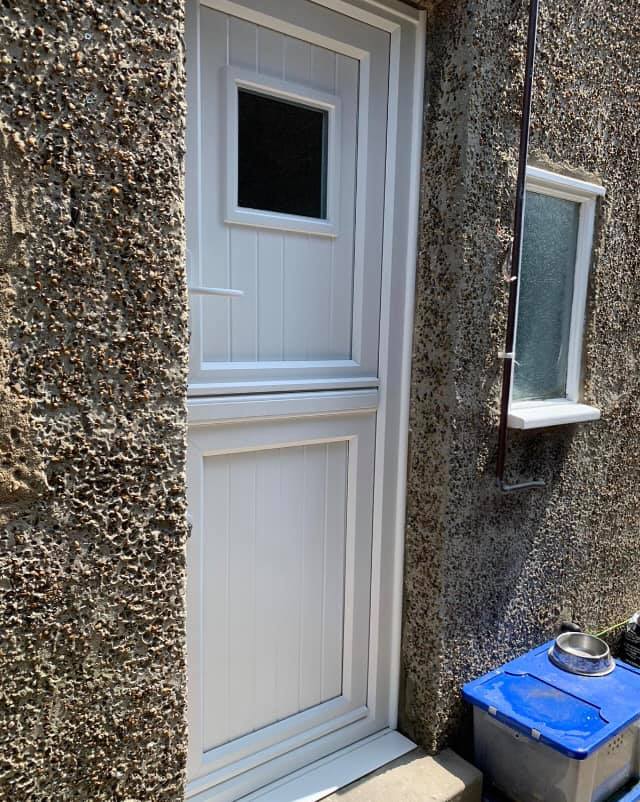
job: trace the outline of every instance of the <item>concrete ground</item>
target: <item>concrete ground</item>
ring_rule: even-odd
[[[437,756],[428,756],[421,749],[417,749],[386,765],[355,783],[339,791],[327,798],[327,802],[481,802],[482,786],[482,776],[480,772],[451,750],[445,750]]]

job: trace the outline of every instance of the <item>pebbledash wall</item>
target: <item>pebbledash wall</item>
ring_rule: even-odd
[[[178,802],[183,795],[186,736],[184,705],[185,392],[187,344],[183,219],[184,92],[183,0],[26,0],[4,4],[0,16],[0,616],[0,798],[20,802]],[[432,750],[463,731],[458,691],[461,682],[549,635],[561,615],[571,615],[597,630],[640,606],[639,498],[640,410],[637,237],[639,220],[640,18],[638,0],[588,4],[575,0],[544,0],[533,143],[535,159],[603,181],[608,192],[599,214],[585,359],[586,397],[603,410],[602,422],[514,437],[510,462],[511,477],[544,476],[546,491],[504,498],[494,488],[498,388],[506,304],[500,264],[510,237],[524,40],[525,3],[508,0],[447,0],[429,6],[422,219],[417,290],[403,649],[402,729]]]
[[[183,196],[184,117],[183,0],[22,0],[2,3],[0,14],[0,293],[0,516],[0,799],[10,802],[173,802],[182,798],[186,737],[184,706],[185,383],[187,359],[187,303],[184,275]]]
[[[427,75],[420,251],[418,267],[411,419],[411,448],[407,534],[401,720],[404,731],[432,750],[465,731],[459,685],[552,635],[560,618],[572,617],[591,631],[602,631],[640,607],[640,248],[640,0],[586,3],[581,0],[542,0],[531,161],[604,184],[608,195],[599,207],[584,359],[584,391],[587,402],[601,408],[602,421],[512,436],[509,479],[545,478],[546,490],[502,497],[494,484],[501,363],[496,354],[504,348],[507,287],[500,274],[512,224],[528,3],[521,0],[448,0],[431,6],[428,14]]]

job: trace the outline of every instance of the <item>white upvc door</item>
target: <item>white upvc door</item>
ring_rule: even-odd
[[[400,180],[395,163],[401,104],[395,97],[403,68],[412,78],[406,106],[411,110],[420,89],[412,68],[419,39],[418,14],[372,14],[368,1],[349,5],[337,0],[187,0],[188,125],[187,158],[187,256],[191,324],[188,489],[192,534],[188,548],[189,796],[197,800],[236,800],[394,725],[401,526],[405,390],[387,385],[391,362],[406,385],[407,336],[403,317],[410,312],[411,246],[405,243],[398,270],[395,341],[401,349],[393,361],[393,244],[384,227],[394,227],[389,198]],[[408,54],[402,67],[400,35],[406,27]],[[415,231],[405,220],[398,230]],[[406,142],[418,149],[409,131]]]
[[[331,387],[375,386],[378,381],[378,350],[390,35],[305,0],[251,4],[261,13],[243,14],[244,9],[229,3],[202,3],[191,16],[191,53],[198,53],[197,72],[190,76],[191,145],[196,172],[188,187],[188,272],[192,287],[228,288],[245,293],[241,296],[192,294],[191,391],[203,395]],[[241,102],[254,99],[271,101],[272,108],[263,110],[264,124],[272,129],[273,140],[255,144],[257,160],[269,145],[290,151],[293,174],[302,155],[313,157],[312,149],[322,147],[314,170],[300,176],[280,172],[283,193],[289,179],[299,193],[299,181],[307,180],[309,196],[286,211],[241,206],[242,156],[252,169],[245,142],[261,111],[242,113]],[[305,130],[291,110],[312,115],[324,129],[321,143]],[[325,207],[314,218],[308,214],[321,179]],[[277,207],[282,198],[256,197]],[[273,173],[265,172],[265,184],[273,182]],[[268,7],[278,13],[274,18],[263,13]]]

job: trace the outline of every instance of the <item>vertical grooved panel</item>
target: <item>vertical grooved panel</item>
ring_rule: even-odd
[[[254,728],[258,728],[275,720],[278,716],[277,701],[278,639],[279,622],[277,599],[282,552],[281,543],[277,540],[282,513],[282,500],[280,495],[281,477],[280,451],[265,451],[256,454],[256,512],[256,553],[255,597],[256,639],[255,708]]]
[[[226,737],[230,739],[253,729],[255,710],[256,633],[255,611],[256,573],[255,538],[256,514],[255,506],[256,464],[255,456],[249,453],[236,455],[229,460],[230,472],[229,494],[230,514],[229,582],[228,625],[228,652],[227,659],[229,664],[228,705],[233,712]],[[215,518],[210,524],[215,527]]]
[[[309,311],[306,304],[307,294],[307,273],[309,258],[309,240],[306,235],[296,234],[291,234],[286,236],[284,243],[283,311],[283,351],[285,360],[303,360],[307,358],[307,328],[309,316]]]
[[[283,360],[283,295],[282,291],[283,281],[284,246],[283,235],[279,232],[265,231],[258,232],[258,360]]]
[[[336,89],[336,66],[337,54],[330,50],[312,45],[310,49],[311,67],[311,84],[321,90],[330,93],[334,93]]]
[[[344,584],[342,579],[345,569],[345,540],[343,534],[346,529],[347,470],[348,448],[346,442],[328,443],[326,458],[326,499],[324,547],[323,563],[325,567],[322,593],[323,605],[323,617],[322,683],[321,694],[323,699],[329,699],[341,693],[342,687],[342,657],[344,598]]]
[[[306,330],[306,359],[326,359],[331,357],[329,344],[331,336],[332,312],[332,265],[335,240],[321,238],[314,242],[309,242],[309,258],[306,267],[306,284],[307,300],[304,307],[309,311]],[[336,54],[323,48],[310,46],[310,84],[332,93],[335,93],[336,61]]]
[[[243,227],[230,227],[229,268],[229,286],[244,292],[242,297],[229,302],[231,309],[231,319],[230,334],[231,340],[230,355],[231,361],[252,362],[258,360],[258,277],[257,234],[255,230]],[[254,24],[231,16],[229,22],[228,60],[230,65],[256,70],[258,51],[258,28]]]
[[[305,501],[303,531],[302,594],[300,681],[300,708],[305,709],[321,701],[322,640],[322,594],[324,579],[324,565],[323,560],[324,550],[326,487],[326,446],[305,447],[304,478],[305,482],[304,495]]]
[[[220,224],[223,217],[223,139],[220,135],[220,111],[224,95],[219,77],[219,68],[226,63],[229,21],[227,16],[202,6],[200,10],[201,20],[201,64],[200,93],[201,113],[199,151],[200,173],[198,177],[200,218],[198,238],[201,242],[198,263],[191,266],[191,279],[195,285],[222,287],[230,285],[227,229]],[[226,361],[230,359],[230,344],[229,331],[231,308],[230,300],[223,297],[196,297],[191,301],[202,305],[202,323],[204,350],[203,356],[206,361]]]
[[[200,61],[202,118],[201,131],[202,162],[200,179],[202,220],[201,228],[200,280],[205,286],[230,287],[244,291],[241,298],[205,297],[194,300],[202,306],[202,360],[207,363],[239,362],[244,363],[351,359],[353,308],[354,241],[356,185],[358,90],[359,65],[356,60],[243,20],[202,7],[202,41]],[[339,235],[334,238],[226,223],[225,166],[227,155],[225,127],[226,112],[224,66],[238,67],[335,95],[340,101],[341,126],[337,133],[341,164],[338,191],[340,198]]]
[[[298,83],[308,83],[310,78],[311,58],[311,46],[307,43],[300,40],[287,36],[285,39],[285,79]]]
[[[258,333],[259,329],[258,308],[259,279],[258,272],[258,231],[249,228],[239,227],[230,229],[230,259],[231,269],[230,284],[233,288],[244,291],[244,296],[231,300],[231,360],[241,362],[256,361],[258,357]]]
[[[204,550],[202,610],[205,637],[203,687],[206,748],[212,748],[341,694],[345,568],[347,444],[343,441],[206,457],[204,468]]]
[[[211,745],[222,742],[227,738],[230,717],[228,687],[229,681],[228,643],[229,639],[229,574],[230,520],[230,470],[227,462],[220,460],[206,460],[204,467],[204,523],[206,534],[204,540],[202,569],[206,580],[203,585],[203,632],[204,744]]]
[[[304,480],[304,447],[293,447],[281,451],[281,468],[280,499],[282,514],[276,536],[280,546],[281,569],[278,605],[278,619],[281,624],[278,636],[277,707],[281,717],[293,714],[299,709],[299,676],[300,646],[299,637],[301,614],[300,608],[302,544],[300,536],[303,528]]]
[[[329,357],[335,359],[347,353],[351,356],[352,350],[353,290],[354,283],[355,211],[354,200],[356,196],[356,171],[358,128],[356,113],[342,113],[342,137],[340,203],[342,211],[342,228],[339,237],[335,240],[330,268],[332,279],[331,341]],[[359,96],[359,69],[357,61],[338,54],[336,58],[336,84],[339,88],[343,110],[357,109]],[[351,269],[345,270],[347,263]]]
[[[229,17],[228,61],[231,65],[256,70],[257,66],[257,26],[244,20],[234,17]]]
[[[284,77],[284,37],[281,33],[265,28],[260,27],[258,30],[258,71],[263,74],[272,75],[279,78]]]
[[[331,334],[330,330],[331,316],[331,272],[333,241],[323,239],[308,248],[308,259],[305,265],[305,288],[307,299],[305,307],[308,311],[305,326],[305,355],[307,359],[326,359],[331,357],[329,346]]]

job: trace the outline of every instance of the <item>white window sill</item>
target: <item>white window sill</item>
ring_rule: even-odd
[[[508,418],[508,424],[510,428],[526,430],[560,425],[593,421],[600,419],[601,415],[598,408],[562,399],[543,402],[515,403],[510,406]]]

